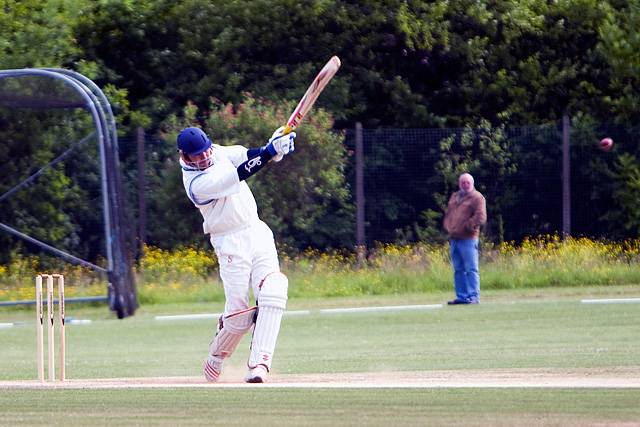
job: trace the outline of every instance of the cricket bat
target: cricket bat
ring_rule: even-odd
[[[324,66],[315,78],[297,105],[287,122],[284,129],[283,134],[288,134],[298,126],[312,107],[320,94],[338,70],[341,64],[340,60],[337,56],[333,56]]]

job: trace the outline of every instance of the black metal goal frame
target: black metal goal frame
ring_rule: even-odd
[[[27,69],[0,70],[0,79],[28,77],[37,77],[54,79],[62,82],[78,94],[83,102],[58,105],[48,108],[83,108],[91,114],[95,127],[95,135],[99,145],[101,185],[107,266],[104,268],[75,256],[25,234],[1,222],[0,229],[41,248],[71,263],[81,265],[107,275],[108,282],[108,294],[109,308],[117,313],[118,319],[133,315],[138,305],[131,249],[127,244],[126,226],[127,222],[121,174],[120,172],[116,123],[110,103],[102,91],[92,80],[81,74],[71,70],[52,68],[25,68]],[[72,148],[0,196],[0,202],[19,189],[33,181],[49,167],[60,161]],[[10,104],[16,100],[4,99],[0,93],[0,104]],[[40,108],[49,106],[40,104]]]

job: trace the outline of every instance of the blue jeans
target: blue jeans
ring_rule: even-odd
[[[450,239],[450,253],[451,261],[454,272],[454,283],[457,299],[464,301],[479,301],[480,291],[479,260],[479,239]]]

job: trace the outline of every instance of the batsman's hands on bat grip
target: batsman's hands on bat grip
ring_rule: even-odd
[[[270,137],[269,142],[270,142],[283,135],[284,135],[285,126],[281,126],[273,132],[272,136]]]
[[[293,132],[287,134],[283,134],[284,127],[279,127],[273,134],[265,148],[272,154],[272,160],[276,162],[281,161],[284,156],[293,152],[295,148],[294,143],[297,134]]]

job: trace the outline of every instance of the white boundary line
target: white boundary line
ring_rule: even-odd
[[[640,303],[640,298],[620,298],[618,299],[585,299],[581,300],[581,303],[586,304],[598,304],[621,303]]]
[[[284,316],[301,316],[310,315],[312,311],[308,310],[299,310],[297,311],[286,311],[284,312]]]
[[[364,307],[341,308],[331,309],[321,309],[317,311],[321,315],[344,314],[356,313],[371,312],[398,311],[409,311],[438,309],[444,306],[441,304],[433,304],[431,305],[416,305],[394,306]],[[155,316],[155,320],[160,321],[189,320],[218,319],[223,313],[203,313],[199,314],[167,315]],[[305,316],[314,313],[310,310],[298,310],[296,311],[285,311],[284,316]]]
[[[155,316],[155,320],[160,321],[187,320],[218,319],[223,313],[202,313],[200,314],[169,315]],[[308,315],[312,313],[308,310],[302,310],[298,311],[285,311],[284,316],[293,316]]]
[[[212,319],[218,319],[222,313],[206,313],[202,314],[195,314],[173,315],[169,315],[155,316],[155,320],[161,321],[182,320],[189,320]]]
[[[73,318],[69,319],[65,319],[65,324],[72,325],[80,325],[91,324],[92,322],[92,320],[88,319],[78,319]]]
[[[93,320],[87,319],[81,319],[67,318],[69,319],[65,319],[65,325],[80,325],[91,324]],[[13,327],[17,327],[27,325],[27,323],[26,322],[22,322],[4,323],[0,322],[0,329],[7,329]]]
[[[324,309],[319,310],[320,314],[333,314],[354,313],[369,312],[392,311],[400,311],[423,310],[437,309],[442,308],[443,304],[433,304],[431,305],[417,305],[395,306],[362,307],[348,308]]]

